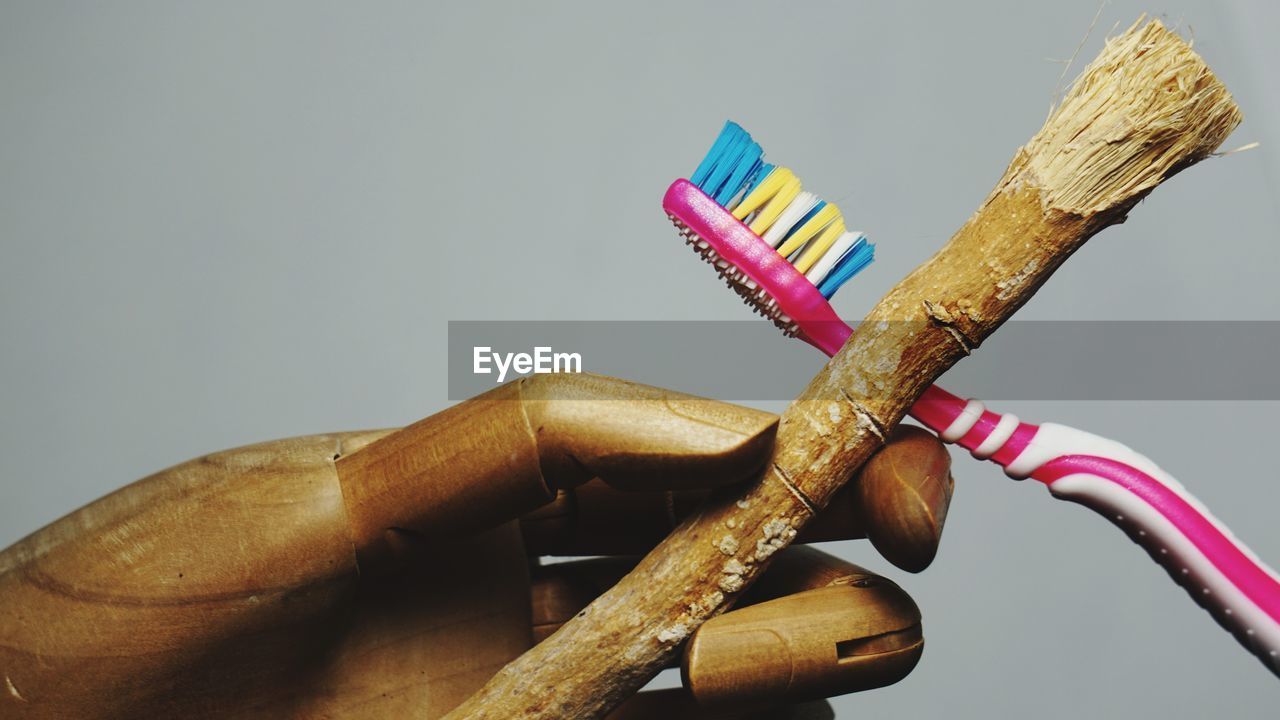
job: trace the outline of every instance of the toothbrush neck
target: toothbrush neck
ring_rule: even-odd
[[[938,434],[946,442],[958,444],[968,450],[978,459],[989,459],[1005,467],[1016,458],[1027,445],[1038,429],[1035,425],[1020,422],[1015,415],[997,413],[987,410],[981,401],[962,399],[936,386],[929,387],[910,410],[912,416]]]
[[[981,460],[988,459],[1006,468],[1027,446],[1038,430],[1038,426],[1021,422],[1014,414],[1001,414],[987,410],[981,401],[963,399],[935,385],[930,385],[909,411],[914,418],[936,433],[946,442],[958,444],[971,452],[974,457]],[[826,332],[800,333],[801,338],[822,350],[829,356],[834,356],[852,334],[852,328],[842,322],[823,328]]]

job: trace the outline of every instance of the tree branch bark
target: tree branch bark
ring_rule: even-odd
[[[841,350],[782,416],[772,462],[757,482],[717,493],[622,580],[558,632],[503,669],[449,718],[598,718],[656,674],[700,623],[728,608],[742,590],[883,441],[921,392],[956,361],[968,354],[1027,301],[1056,268],[1097,231],[1116,223],[1157,184],[1216,150],[1241,118],[1227,90],[1183,40],[1156,21],[1139,23],[1112,40],[1078,80],[1038,134],[1016,153],[1004,176],[977,212],[936,255],[908,276],[875,307]]]

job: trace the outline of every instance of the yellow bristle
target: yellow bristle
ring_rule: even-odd
[[[786,258],[800,248],[821,230],[839,216],[838,210],[833,204],[827,204],[803,225],[792,234],[777,250],[780,255]]]
[[[801,193],[801,181],[792,174],[791,179],[787,181],[759,212],[749,225],[750,229],[757,235],[763,235],[772,224],[792,201]]]
[[[732,212],[735,218],[742,221],[753,212],[761,207],[771,198],[788,182],[795,179],[794,174],[786,168],[775,167],[739,204]]]
[[[834,243],[845,231],[845,225],[837,210],[837,216],[803,252],[793,265],[801,273],[806,273],[830,248]]]

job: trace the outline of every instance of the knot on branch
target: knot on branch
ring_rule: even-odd
[[[949,311],[943,304],[924,299],[923,305],[927,315],[933,323],[945,329],[957,342],[966,356],[970,354],[973,349],[977,347],[977,343],[972,340],[957,327],[958,316]]]

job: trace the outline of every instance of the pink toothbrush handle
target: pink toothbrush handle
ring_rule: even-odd
[[[1238,540],[1175,480],[1149,460],[1121,444],[1054,423],[1037,426],[1019,422],[1015,416],[988,412],[979,400],[966,401],[932,385],[910,409],[912,415],[947,441],[968,448],[977,459],[991,459],[1017,479],[1032,477],[1046,484],[1054,496],[1091,507],[1128,532],[1181,584],[1275,674],[1280,675],[1280,579]],[[734,267],[750,280],[735,279],[758,309],[783,327],[831,356],[837,353],[852,333],[813,284],[756,234],[685,179],[671,184],[662,203],[668,214],[697,239],[699,252],[713,256],[722,274]],[[763,310],[758,301],[762,293],[772,300]]]
[[[960,444],[981,459],[990,459],[1005,467],[1006,474],[1016,479],[1030,477],[1045,484],[1054,496],[1090,507],[1124,530],[1159,563],[1249,651],[1259,657],[1273,673],[1280,674],[1280,577],[1260,560],[1177,481],[1144,456],[1119,443],[1070,427],[1049,423],[1038,426],[1019,422],[1014,415],[990,413],[977,401],[964,401],[935,387],[928,390],[913,408],[913,414],[947,441]]]
[[[988,412],[979,400],[965,401],[936,386],[931,386],[912,407],[909,414],[936,432],[945,442],[961,444],[980,460],[993,460],[1015,479],[1032,478],[1044,483],[1054,496],[1092,508],[1128,533],[1181,585],[1272,672],[1280,676],[1280,577],[1241,542],[1177,481],[1144,456],[1119,443],[1077,429],[1050,423],[1038,426],[1021,422],[1013,415]],[[847,325],[817,324],[806,339],[831,355],[841,347],[851,332]]]

